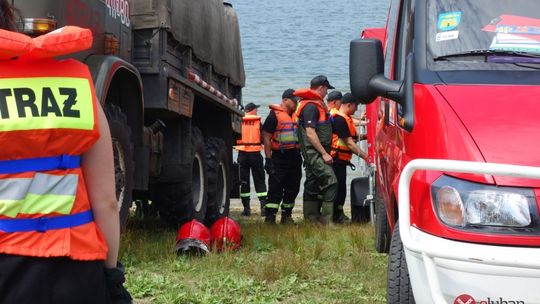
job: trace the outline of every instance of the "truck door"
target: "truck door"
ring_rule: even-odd
[[[378,125],[376,139],[377,146],[375,147],[376,153],[376,162],[378,169],[378,179],[380,192],[385,202],[390,203],[393,201],[392,183],[392,177],[396,170],[395,157],[396,143],[395,145],[396,135],[395,102],[385,98],[381,98],[379,107],[383,115],[382,121]],[[385,76],[393,79],[394,70],[393,67],[396,31],[398,16],[398,12],[401,0],[393,0],[390,5],[389,18],[387,22],[386,30],[387,34],[386,38],[385,61]],[[394,208],[387,208],[391,220]]]

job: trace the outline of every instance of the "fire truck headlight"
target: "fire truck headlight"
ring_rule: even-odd
[[[488,227],[511,228],[521,228],[530,227],[533,223],[533,219],[539,217],[534,194],[531,189],[510,187],[500,187],[472,182],[443,175],[434,182],[431,189],[434,208],[440,221],[449,226],[461,229]]]
[[[531,224],[531,217],[529,207],[529,203],[527,197],[521,194],[492,190],[481,190],[470,193],[466,203],[466,213],[468,223],[475,225],[502,226],[513,227],[525,227]]]

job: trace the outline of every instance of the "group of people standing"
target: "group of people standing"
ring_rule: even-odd
[[[318,75],[311,80],[310,88],[294,90],[289,88],[283,92],[281,104],[270,105],[270,112],[263,123],[257,113],[258,104],[249,103],[244,107],[245,113],[242,124],[242,138],[237,142],[238,158],[241,184],[240,195],[244,209],[242,215],[247,216],[251,215],[250,202],[250,170],[252,173],[256,192],[260,202],[261,212],[268,224],[276,223],[276,216],[281,206],[281,224],[292,223],[292,213],[299,190],[302,176],[302,165],[304,161],[306,178],[304,183],[303,204],[304,219],[312,223],[321,223],[325,225],[332,223],[343,223],[349,220],[343,211],[346,195],[346,169],[350,164],[353,153],[366,160],[367,155],[356,143],[366,137],[357,133],[356,127],[360,122],[352,117],[358,107],[359,102],[349,93],[343,94],[338,91],[328,93],[328,89],[335,89],[324,75]],[[267,193],[264,170],[269,175]],[[261,153],[264,149],[264,167]],[[327,104],[323,99],[328,95]]]

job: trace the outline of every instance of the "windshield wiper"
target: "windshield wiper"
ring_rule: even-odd
[[[433,58],[434,61],[439,61],[446,60],[449,58],[457,57],[478,56],[500,55],[505,56],[525,57],[532,58],[540,58],[540,54],[536,54],[525,52],[514,51],[500,50],[472,50],[468,51],[455,53],[434,57]]]

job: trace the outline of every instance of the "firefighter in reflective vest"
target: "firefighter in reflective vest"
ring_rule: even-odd
[[[292,211],[294,207],[295,201],[300,189],[300,183],[302,176],[302,160],[300,152],[297,134],[297,126],[292,116],[297,107],[298,97],[294,96],[294,89],[288,89],[283,92],[281,104],[269,106],[271,110],[263,125],[264,150],[266,159],[265,164],[265,169],[269,177],[268,199],[265,208],[265,222],[272,224],[276,222],[276,214],[281,204],[282,213],[281,218],[281,224],[292,223]]]
[[[131,303],[131,298],[123,286],[123,269],[117,266],[119,240],[119,218],[114,182],[114,166],[110,133],[104,113],[97,101],[88,67],[74,59],[56,60],[52,58],[84,50],[92,46],[92,32],[76,27],[66,27],[33,39],[23,34],[0,30],[0,141],[0,153],[0,303],[109,303],[112,297],[118,303]],[[0,13],[5,14],[5,0]]]
[[[350,93],[346,93],[343,97],[339,111],[335,112],[332,116],[333,131],[332,140],[331,155],[334,161],[333,167],[338,183],[338,191],[334,202],[333,219],[334,223],[342,223],[346,222],[350,219],[344,214],[343,209],[347,192],[346,181],[346,174],[347,166],[351,164],[352,153],[367,161],[367,154],[356,145],[359,139],[355,124],[351,116],[354,114],[358,106],[358,102]]]
[[[261,139],[261,117],[257,115],[257,108],[260,106],[253,103],[249,103],[244,107],[245,113],[242,123],[242,138],[237,141],[237,146],[235,147],[238,151],[238,162],[240,166],[240,179],[241,183],[240,196],[244,209],[242,213],[243,216],[251,216],[250,201],[250,170],[252,172],[256,193],[261,205],[261,215],[263,215],[267,194],[263,161],[261,153],[263,149]]]
[[[332,166],[333,160],[329,153],[332,139],[332,129],[326,105],[323,102],[329,88],[334,89],[330,84],[326,76],[320,75],[311,79],[311,89],[300,89],[295,91],[295,95],[301,98],[299,106],[296,112],[298,119],[298,135],[302,154],[304,159],[306,176],[305,177],[303,200],[304,218],[308,221],[313,223],[320,222],[326,225],[330,224],[333,211],[333,206],[337,191],[337,181]]]

